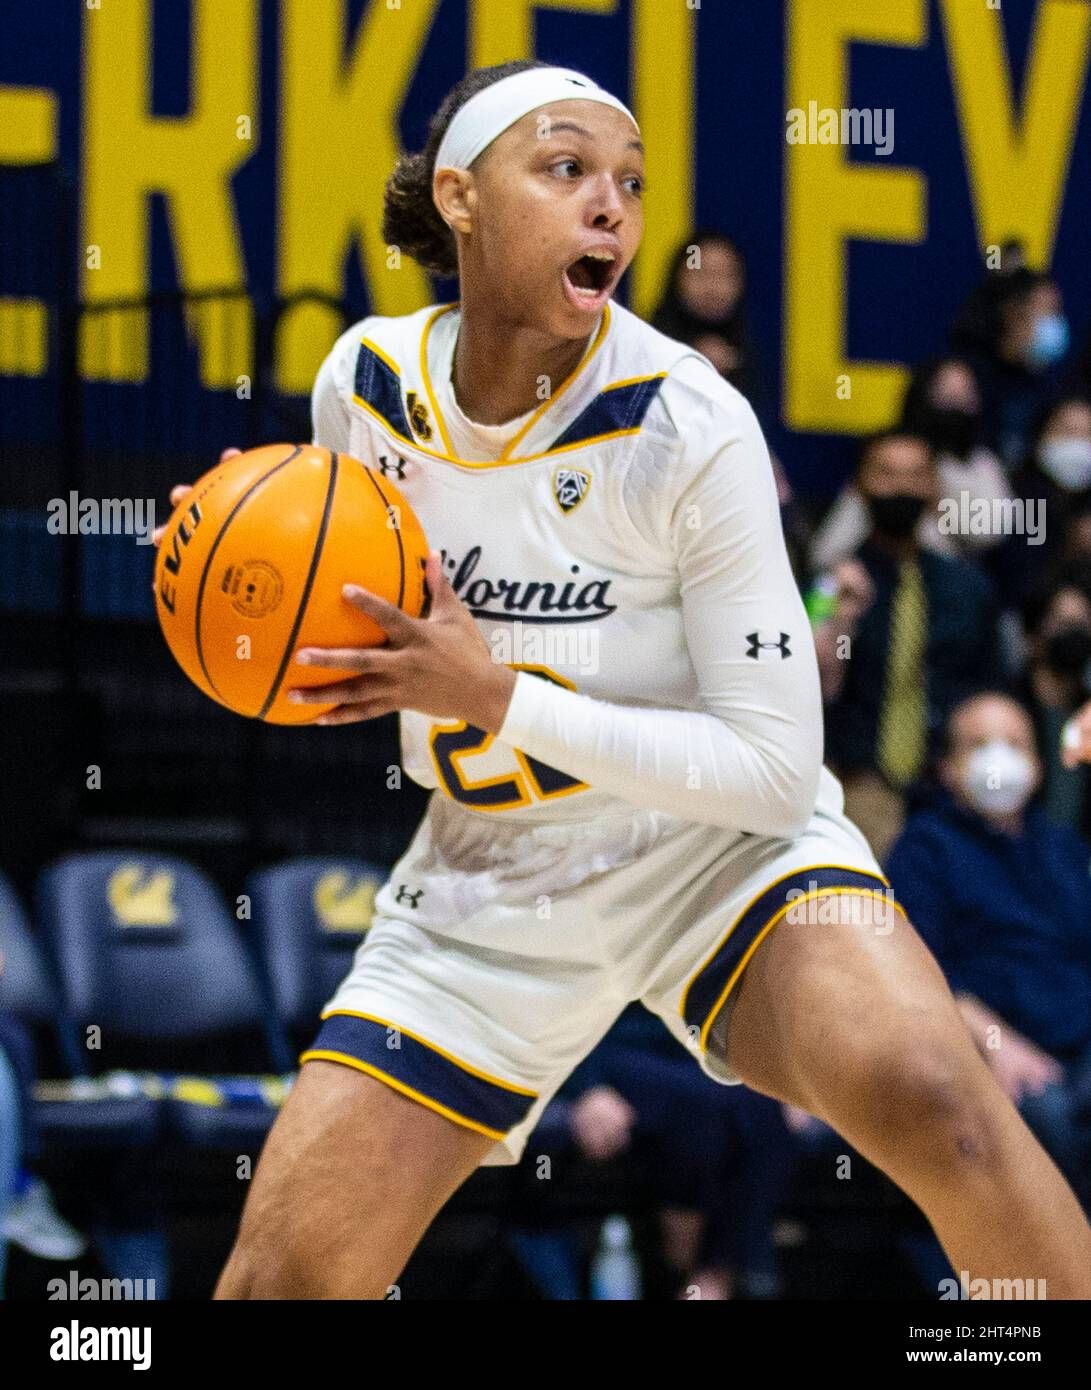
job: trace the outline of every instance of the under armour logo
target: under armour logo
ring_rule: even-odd
[[[379,468],[383,475],[393,474],[400,480],[405,480],[405,474],[406,460],[399,456],[396,463],[392,463],[385,455],[380,455],[378,461]]]
[[[789,634],[781,632],[778,641],[764,641],[760,639],[759,633],[754,632],[747,635],[748,648],[746,652],[747,656],[756,660],[759,659],[759,651],[765,649],[779,650],[783,660],[792,654],[789,647]]]
[[[417,908],[419,898],[423,895],[424,889],[419,889],[414,892],[410,892],[405,884],[400,884],[395,899],[396,903],[408,902],[411,907]]]

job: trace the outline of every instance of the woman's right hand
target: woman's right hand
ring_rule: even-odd
[[[172,512],[179,506],[191,490],[191,485],[187,484],[173,486],[170,493],[170,504]],[[169,523],[165,523],[154,529],[152,538],[154,546],[158,547]],[[219,463],[223,464],[231,458],[240,454],[241,450],[235,447],[229,447],[221,453]]]

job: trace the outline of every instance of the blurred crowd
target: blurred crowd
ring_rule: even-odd
[[[983,1058],[1091,1211],[1091,770],[1061,761],[1061,729],[1091,694],[1091,343],[1071,343],[1062,290],[1049,275],[1026,267],[1019,245],[1010,244],[935,344],[935,356],[913,368],[897,418],[860,444],[853,476],[831,501],[795,495],[790,458],[774,460],[788,550],[813,625],[825,706],[826,761],[843,781],[847,813],[865,829],[901,903],[939,961]],[[656,1190],[662,1256],[678,1296],[773,1298],[785,1293],[777,1218],[804,1155],[846,1147],[820,1121],[741,1087],[720,1087],[706,1078],[651,1014],[634,1004],[547,1109],[532,1152],[606,1167],[626,1155],[641,1155]],[[747,322],[747,271],[740,249],[719,231],[699,230],[678,251],[653,325],[693,346],[767,418],[774,395]],[[0,1013],[0,1192],[13,1192],[0,1231],[0,1287],[5,1237],[44,1258],[73,1259],[84,1241],[59,1215],[35,1170],[34,1063],[17,1021]],[[564,1224],[514,1221],[511,1240],[544,1297],[584,1297],[583,1253]],[[639,1278],[627,1223],[620,1216],[604,1223],[595,1265],[602,1297],[634,1296]],[[926,1294],[951,1272],[938,1245],[925,1238],[910,1255]]]

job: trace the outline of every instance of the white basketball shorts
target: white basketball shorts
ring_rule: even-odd
[[[485,1164],[515,1164],[546,1103],[632,1000],[641,1000],[718,1083],[737,1083],[723,1055],[728,1009],[747,962],[774,925],[824,891],[858,891],[891,902],[889,885],[861,832],[844,815],[840,783],[824,770],[816,810],[806,830],[794,840],[746,835],[641,809],[580,823],[510,823],[462,808],[436,792],[409,847],[376,897],[374,919],[349,973],[324,1010],[317,1038],[299,1060],[332,1060],[362,1070],[459,1124],[496,1139]]]

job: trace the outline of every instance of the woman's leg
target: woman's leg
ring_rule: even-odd
[[[216,1299],[383,1299],[434,1217],[494,1144],[493,1139],[457,1124],[368,1075],[336,1062],[306,1061],[263,1150],[246,1203],[237,1240],[216,1289]]]
[[[741,980],[728,1034],[729,1065],[753,1088],[799,1106],[825,1120],[901,1187],[927,1215],[956,1271],[968,1271],[971,1278],[1045,1280],[1049,1298],[1091,1298],[1091,1231],[1072,1192],[992,1077],[964,1025],[938,965],[901,913],[872,899],[844,893],[825,905],[832,925],[816,910],[807,922],[781,921],[757,949]]]

